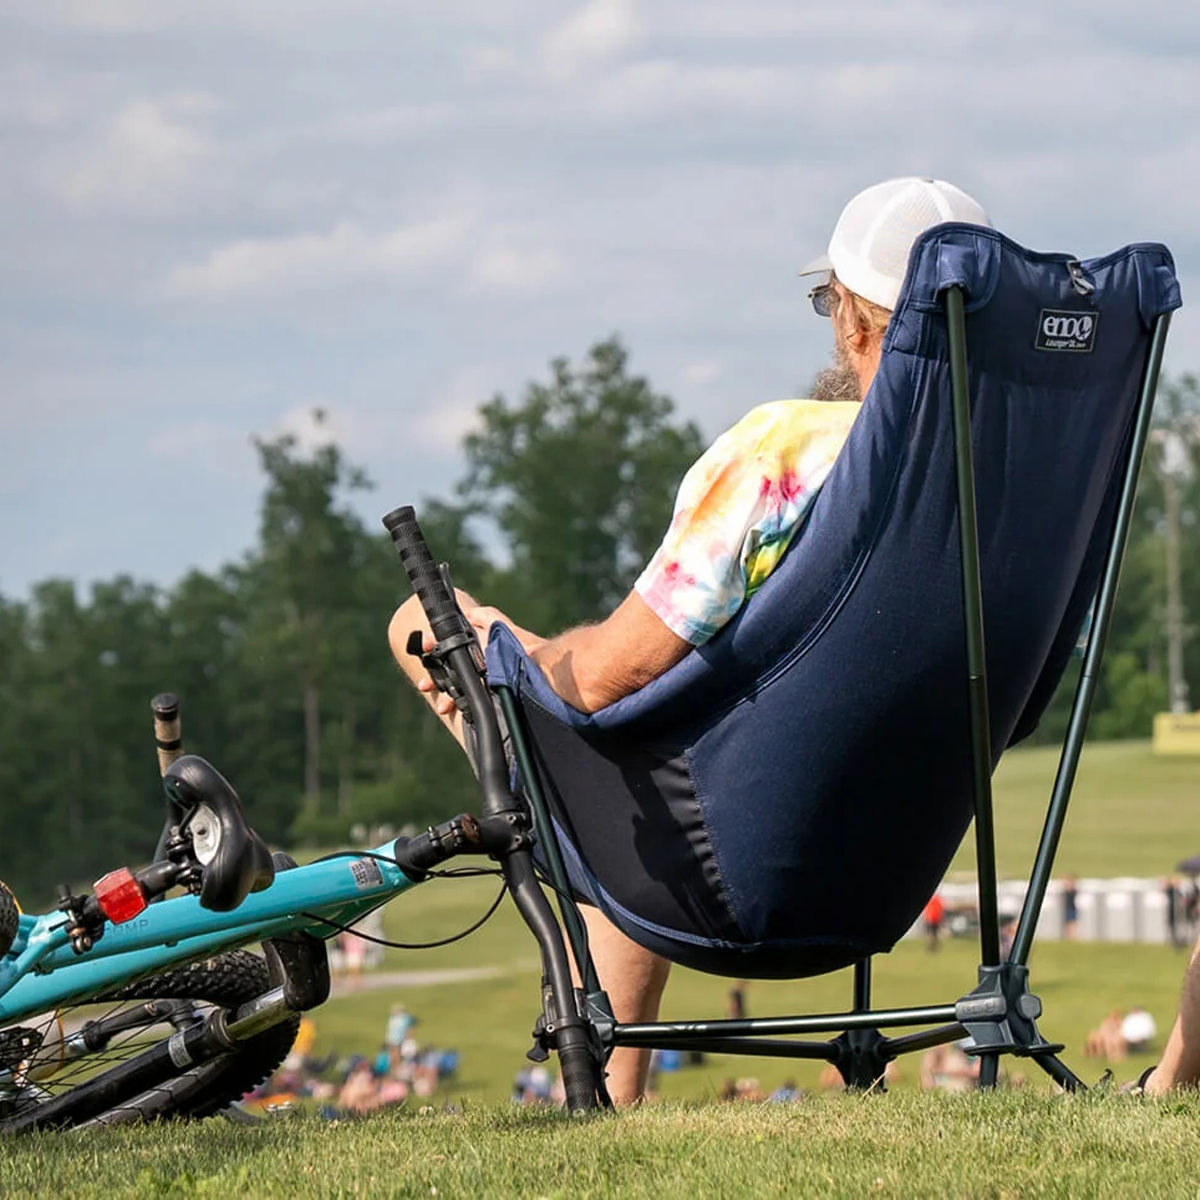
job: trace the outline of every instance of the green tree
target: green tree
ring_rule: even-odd
[[[584,364],[576,369],[564,357],[553,360],[549,383],[530,382],[520,404],[511,404],[500,394],[480,409],[482,428],[463,441],[469,469],[458,490],[473,513],[491,519],[504,538],[511,562],[488,598],[511,610],[514,618],[546,633],[605,614],[623,597],[666,531],[676,490],[683,474],[704,448],[701,433],[693,422],[673,423],[672,400],[654,391],[646,379],[629,373],[627,352],[615,336],[592,347]]]
[[[295,437],[288,434],[273,440],[254,439],[268,484],[261,504],[259,553],[247,568],[248,597],[247,654],[261,654],[271,673],[283,671],[291,685],[289,696],[279,698],[285,707],[298,700],[303,729],[302,788],[305,804],[314,815],[322,813],[322,753],[323,690],[334,682],[353,620],[353,574],[360,557],[363,532],[358,517],[338,503],[345,493],[371,487],[364,473],[346,461],[339,446],[329,441],[303,457]],[[314,410],[315,425],[325,424],[325,412]]]

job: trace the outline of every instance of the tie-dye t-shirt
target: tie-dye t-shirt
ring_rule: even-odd
[[[861,405],[855,402],[785,400],[758,406],[718,439],[687,473],[680,487],[671,523],[664,541],[635,585],[636,591],[674,633],[696,646],[706,641],[728,622],[775,568],[842,447]]]

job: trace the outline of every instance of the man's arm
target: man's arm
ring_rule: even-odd
[[[580,711],[593,712],[641,688],[683,658],[692,647],[690,643],[674,634],[635,591],[602,623],[573,629],[549,640],[520,627],[496,607],[480,605],[461,589],[456,593],[461,609],[485,645],[492,624],[499,621],[507,625],[536,664],[542,669],[555,692]],[[457,735],[457,711],[450,697],[439,692],[417,658],[408,655],[406,648],[410,629],[422,631],[425,651],[436,644],[416,596],[409,598],[394,615],[388,633],[394,657],[410,679]]]
[[[568,703],[583,712],[594,712],[636,691],[669,670],[692,649],[691,644],[671,631],[635,590],[621,604],[603,623],[572,629],[542,644],[532,655],[533,661],[543,670],[555,692]]]
[[[583,712],[594,712],[640,689],[681,660],[693,646],[670,630],[637,593],[632,591],[610,616],[598,624],[577,627],[546,641],[515,626],[501,611],[488,607],[476,607],[465,611],[469,621],[485,637],[492,622],[499,619],[510,626],[534,662],[542,669],[554,691],[569,704]]]

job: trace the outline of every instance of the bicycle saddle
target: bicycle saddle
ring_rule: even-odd
[[[183,755],[170,765],[163,777],[163,785],[168,797],[187,814],[183,823],[190,834],[194,854],[205,870],[199,897],[200,906],[213,911],[226,912],[237,908],[249,893],[263,890],[273,882],[275,871],[270,850],[248,824],[240,799],[228,781],[207,761],[195,755]]]

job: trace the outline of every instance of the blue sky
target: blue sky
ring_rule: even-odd
[[[370,521],[397,504],[448,493],[462,467],[457,448],[477,406],[499,390],[513,397],[558,354],[578,358],[598,338],[620,331],[639,370],[712,437],[754,403],[794,394],[826,360],[828,327],[810,311],[796,267],[822,250],[843,202],[862,186],[896,174],[937,174],[973,192],[1007,233],[1034,248],[1095,255],[1132,240],[1164,240],[1175,253],[1187,301],[1200,279],[1200,10],[1191,3],[1013,0],[1003,5],[883,0],[835,5],[797,0],[475,0],[5,0],[0,9],[0,593],[13,597],[48,575],[93,580],[127,572],[168,585],[193,564],[210,570],[253,544],[260,482],[250,436],[292,431],[309,438],[312,407],[328,409],[336,436],[379,485],[359,506]],[[1200,369],[1200,323],[1187,307],[1174,323],[1168,370]]]

